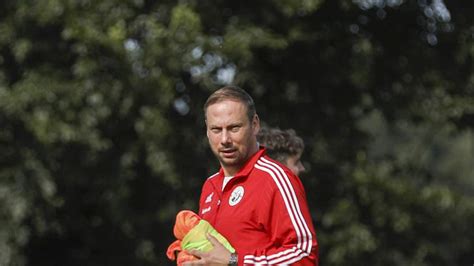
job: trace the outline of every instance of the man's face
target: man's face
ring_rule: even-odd
[[[299,176],[299,174],[305,171],[305,169],[300,159],[302,154],[300,152],[299,154],[288,156],[288,157],[285,164],[295,175]]]
[[[247,110],[245,105],[241,102],[230,100],[225,100],[208,106],[206,113],[206,118],[207,134],[211,148],[223,167],[226,175],[234,175],[244,164],[251,155],[258,150],[256,138],[259,128],[259,121],[256,115],[250,122],[247,114]]]

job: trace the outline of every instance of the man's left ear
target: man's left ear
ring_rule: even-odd
[[[257,114],[255,114],[252,122],[254,130],[254,134],[257,135],[260,130],[260,122],[259,118]]]

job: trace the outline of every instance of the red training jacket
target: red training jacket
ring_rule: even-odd
[[[238,255],[239,265],[267,264],[318,265],[318,247],[315,232],[307,204],[305,192],[300,179],[291,172],[287,167],[265,155],[265,149],[261,148],[258,152],[253,155],[246,164],[229,182],[222,191],[224,175],[223,169],[206,180],[201,193],[199,215],[206,220],[232,244]]]

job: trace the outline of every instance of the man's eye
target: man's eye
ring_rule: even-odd
[[[211,128],[211,132],[215,133],[219,133],[221,130],[217,128],[213,128],[212,130]]]
[[[233,132],[238,132],[240,128],[240,126],[234,126],[236,127],[232,127],[231,130]]]

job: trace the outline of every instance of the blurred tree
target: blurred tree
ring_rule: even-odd
[[[202,104],[209,93],[223,84],[234,83],[248,89],[254,96],[261,119],[273,126],[293,127],[305,138],[310,171],[303,177],[318,232],[322,265],[464,265],[472,263],[473,234],[468,228],[474,221],[474,72],[473,1],[351,1],[298,0],[294,1],[149,1],[137,0],[71,1],[44,0],[40,1],[4,1],[0,3],[0,221],[0,265],[166,265],[165,250],[171,241],[174,216],[180,208],[196,209],[198,196],[203,179],[219,167],[207,147],[204,131]]]

